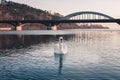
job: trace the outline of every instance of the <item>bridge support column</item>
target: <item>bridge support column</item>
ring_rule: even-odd
[[[17,26],[21,25],[19,24],[21,23],[9,23],[14,26],[13,29],[13,30],[17,30]]]
[[[57,25],[55,25],[51,27],[51,30],[57,30]]]
[[[14,26],[13,30],[17,30],[17,26]]]
[[[51,26],[53,25],[49,24],[47,26],[47,30],[51,30]]]

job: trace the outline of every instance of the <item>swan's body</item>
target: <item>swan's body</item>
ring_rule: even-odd
[[[63,38],[61,37],[60,36],[59,41],[56,45],[55,43],[54,49],[54,53],[59,54],[66,54],[68,52],[67,45],[63,43]]]

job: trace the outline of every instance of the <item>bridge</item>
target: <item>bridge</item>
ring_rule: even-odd
[[[61,23],[118,23],[120,26],[120,19],[116,19],[112,17],[105,14],[100,13],[96,12],[88,11],[82,11],[84,12],[79,12],[73,13],[61,18],[62,19],[56,20],[4,20],[0,21],[0,23],[5,23],[10,24],[14,26],[14,30],[16,30],[18,26],[23,25],[21,24],[32,23],[38,23],[46,25],[48,30],[51,29],[52,26],[57,25]]]

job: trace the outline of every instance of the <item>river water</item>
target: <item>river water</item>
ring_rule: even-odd
[[[15,48],[1,49],[0,52],[0,80],[119,80],[120,78],[120,31],[118,30],[63,30],[59,31],[28,31],[16,32],[18,31],[13,32],[11,31],[7,33],[5,32],[0,32],[1,35],[6,35],[8,36],[17,34],[31,35],[39,37],[41,39],[35,39],[39,41],[38,42],[34,44],[28,45],[27,47]],[[54,46],[59,36],[63,36],[64,38],[64,43],[66,43],[68,47],[68,53],[64,55],[58,55],[54,54]],[[27,42],[31,41],[35,38],[32,37],[31,39],[27,39],[23,44]],[[14,42],[13,38],[12,39]]]

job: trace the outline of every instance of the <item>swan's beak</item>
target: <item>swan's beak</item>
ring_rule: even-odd
[[[63,42],[63,39],[60,39],[61,42]]]

